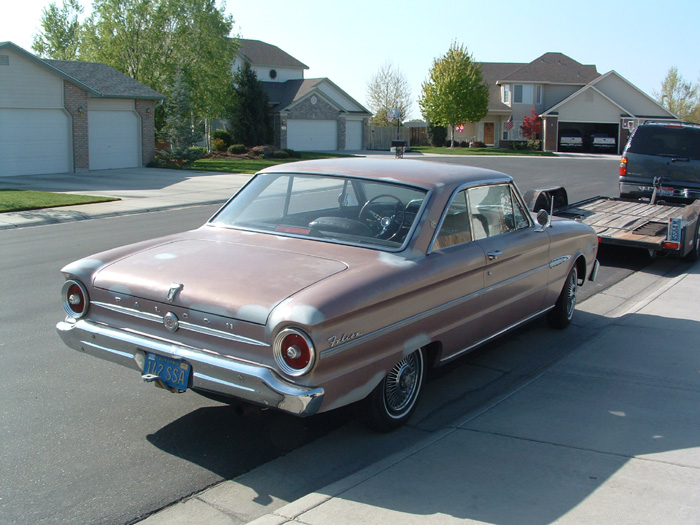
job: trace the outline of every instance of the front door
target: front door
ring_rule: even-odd
[[[484,143],[488,145],[493,145],[495,142],[495,124],[492,122],[484,122]]]

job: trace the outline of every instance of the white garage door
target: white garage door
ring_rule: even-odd
[[[336,151],[338,147],[337,142],[337,121],[333,120],[308,120],[292,119],[287,121],[287,147],[294,150],[303,151]]]
[[[72,172],[71,121],[67,113],[60,109],[0,109],[0,175],[4,176],[53,173]]]
[[[356,151],[362,149],[362,121],[346,121],[346,143],[345,150],[350,151]]]
[[[90,158],[89,165],[91,170],[140,167],[140,120],[134,111],[89,110],[88,117],[89,154]]]

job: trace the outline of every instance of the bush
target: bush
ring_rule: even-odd
[[[282,150],[277,150],[272,153],[272,157],[276,159],[287,159],[291,156],[286,151]]]
[[[485,148],[486,146],[487,145],[483,142],[479,141],[474,141],[470,143],[470,147],[475,148]]]
[[[227,147],[227,146],[224,140],[220,138],[216,138],[212,140],[212,148],[216,151],[225,151]]]
[[[244,154],[248,151],[247,150],[246,146],[242,144],[233,144],[228,147],[228,153],[233,154]]]
[[[147,166],[152,167],[161,168],[176,169],[181,169],[185,163],[185,159],[179,159],[174,157],[170,150],[160,150],[155,152],[155,157],[153,161]]]
[[[534,151],[538,151],[541,150],[542,146],[541,140],[537,139],[532,139],[527,141],[527,148]]]
[[[196,147],[191,147],[186,150],[185,156],[185,160],[190,163],[200,159],[207,154],[207,149],[203,147],[194,146]]]
[[[515,141],[511,143],[511,149],[519,151],[528,149],[527,143],[523,141]]]
[[[285,151],[291,158],[301,158],[301,153],[296,151],[292,149],[284,149],[281,151]]]
[[[462,141],[459,143],[459,147],[461,148],[465,148],[469,147],[469,143],[466,141]]]
[[[212,132],[212,141],[216,139],[219,139],[223,140],[227,148],[231,143],[232,141],[230,133],[224,130],[216,130]]]
[[[427,133],[428,139],[432,147],[438,147],[444,145],[447,135],[447,128],[444,126],[440,126],[429,123],[427,129]]]

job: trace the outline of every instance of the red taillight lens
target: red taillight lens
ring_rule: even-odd
[[[619,171],[619,175],[624,178],[627,174],[627,158],[623,157],[620,162]]]
[[[77,281],[69,280],[64,283],[62,291],[63,306],[67,315],[74,318],[79,318],[85,315],[88,309],[89,304],[89,300],[87,292],[83,285]]]
[[[313,367],[315,360],[315,353],[313,345],[311,341],[306,335],[299,331],[294,329],[285,329],[276,337],[274,345],[274,357],[281,370],[286,374],[293,376],[300,376],[306,373]]]

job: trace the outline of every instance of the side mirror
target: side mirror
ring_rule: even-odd
[[[536,220],[540,227],[535,231],[543,231],[545,228],[550,226],[551,222],[549,213],[546,210],[542,209],[537,212]]]

